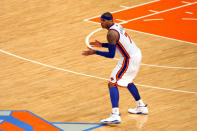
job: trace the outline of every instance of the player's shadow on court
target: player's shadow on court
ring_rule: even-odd
[[[129,114],[128,116],[129,118],[127,119],[130,119],[126,122],[131,122],[129,120],[133,120],[131,121],[135,120],[136,122],[136,128],[140,130],[145,124],[148,120],[148,115],[141,115],[133,114]],[[107,126],[116,128],[117,131],[117,128],[121,126],[121,124],[104,124],[104,126]]]
[[[129,117],[130,118],[131,118],[136,121],[136,127],[139,129],[141,129],[145,124],[148,120],[148,115],[141,115],[132,114],[128,115]]]

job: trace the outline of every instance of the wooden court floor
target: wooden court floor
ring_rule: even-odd
[[[89,34],[99,28],[101,25],[88,22],[83,20],[102,14],[107,11],[113,12],[121,9],[146,3],[152,0],[110,0],[106,1],[102,0],[49,0],[45,1],[41,0],[2,0],[0,3],[0,93],[0,110],[28,110],[45,119],[50,122],[91,123],[99,123],[101,119],[108,117],[111,111],[111,106],[109,94],[107,86],[107,81],[111,72],[117,63],[117,60],[100,57],[95,55],[87,57],[81,55],[83,51],[87,49],[85,40]],[[162,130],[165,131],[193,131],[197,129],[197,44],[169,39],[142,33],[135,31],[127,30],[128,33],[140,48],[143,54],[142,64],[139,73],[134,82],[137,84],[141,96],[145,103],[149,104],[149,115],[145,116],[139,115],[132,115],[127,113],[128,108],[135,107],[135,101],[125,88],[119,88],[120,96],[120,108],[122,119],[122,124],[110,126],[105,126],[95,129],[99,131],[129,131],[133,130],[154,131]],[[89,42],[97,39],[103,42],[106,42],[106,29],[95,33],[89,38]],[[194,0],[188,0],[184,2],[197,2]]]

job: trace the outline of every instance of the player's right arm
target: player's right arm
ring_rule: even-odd
[[[90,45],[93,47],[104,47],[109,48],[109,44],[115,45],[117,40],[118,40],[118,36],[119,37],[117,32],[114,30],[109,30],[107,36],[108,43],[101,43],[100,41],[96,40],[94,42],[90,42]]]
[[[96,40],[93,42],[88,43],[93,47],[101,47],[108,48],[108,44],[110,43],[101,43],[100,41]]]
[[[116,42],[117,42],[119,38],[118,38],[119,36],[117,32],[113,30],[109,30],[107,36],[108,43],[106,43],[103,44],[97,41],[90,43],[90,45],[93,45],[99,47],[97,46],[102,47],[103,47],[104,44],[107,45],[108,51],[108,52],[101,51],[89,49],[88,51],[84,51],[83,54],[84,55],[86,56],[95,54],[98,55],[103,56],[107,58],[114,58],[116,49]]]
[[[116,43],[118,39],[118,37],[119,37],[117,32],[113,30],[109,30],[107,36],[108,43],[106,43],[108,47],[106,48],[108,48],[108,52],[99,51],[95,50],[95,54],[109,58],[114,58],[115,56],[116,47]]]
[[[90,42],[90,45],[93,47],[102,47],[102,43],[97,40],[93,41],[95,42]]]

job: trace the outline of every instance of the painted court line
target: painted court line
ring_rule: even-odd
[[[158,19],[145,19],[142,21],[156,21],[165,20],[162,18]]]
[[[172,38],[167,37],[154,34],[152,34],[144,32],[131,29],[126,29],[128,30],[140,33],[153,36],[167,39],[172,40],[179,41],[177,42],[182,42],[193,45],[197,46],[197,44],[195,43],[190,42],[182,40],[180,40]],[[98,23],[97,22],[97,24],[98,24]]]
[[[197,68],[193,67],[173,67],[165,66],[161,66],[149,64],[144,64],[142,63],[141,65],[153,67],[162,68],[175,69],[187,69],[192,70],[197,69]],[[116,60],[120,60],[121,59],[113,58]]]
[[[182,20],[197,20],[197,18],[182,18]]]
[[[77,127],[81,128],[77,130],[88,131],[101,127],[106,125],[99,123],[64,123],[52,122],[52,124],[57,125],[55,126],[62,127],[60,128],[67,130],[65,131],[69,130],[73,130],[71,126],[70,128],[70,125],[74,125],[72,126],[75,127],[74,129],[78,128]],[[82,126],[84,127],[81,127]]]
[[[121,5],[119,6],[126,9],[128,9],[129,7]]]
[[[176,69],[195,69],[193,70],[197,69],[197,67],[177,67],[163,66],[154,65],[148,64],[142,64],[140,65],[155,67],[163,68]],[[93,49],[90,45],[89,42],[90,37],[95,33],[102,30],[102,28],[99,28],[95,30],[88,35],[85,40],[86,45],[90,48]],[[119,60],[120,59],[114,58],[115,60]]]
[[[181,2],[183,3],[190,4],[190,2],[182,1]]]
[[[82,75],[83,76],[95,78],[109,81],[109,79],[95,76],[91,75],[87,75],[87,74],[80,73],[65,69],[57,67],[51,65],[43,64],[43,63],[32,60],[19,56],[13,54],[6,51],[0,49],[0,53],[1,52],[8,55],[24,60],[30,62],[44,66],[58,70],[59,70],[71,73],[78,75]],[[181,90],[177,90],[165,88],[151,86],[147,85],[143,85],[135,83],[137,84],[135,85],[138,85],[144,87],[150,88],[163,90],[167,90],[171,91],[176,92],[188,93],[197,94],[197,92],[185,91]]]
[[[26,123],[11,116],[0,116],[0,119],[8,122],[16,126],[28,131],[33,131],[33,127],[30,125]]]
[[[184,12],[188,14],[194,14],[191,12]]]
[[[14,131],[19,129],[20,128],[26,131],[41,130],[47,130],[60,131],[64,131],[62,130],[51,123],[50,123],[42,118],[34,114],[29,111],[25,110],[0,110],[0,120],[2,120],[5,122],[1,123],[0,122],[0,127],[1,129],[5,129],[5,131]]]
[[[189,3],[185,5],[180,6],[172,8],[158,12],[157,12],[147,15],[139,17],[129,20],[126,21],[119,24],[125,24],[131,21],[132,21],[144,18],[158,14],[159,14],[170,11],[181,8],[192,5],[197,3],[197,2],[192,2],[194,3]]]
[[[124,21],[126,20],[117,19],[116,20],[120,21]]]
[[[193,67],[176,67],[162,66],[155,65],[147,64],[141,64],[141,65],[153,67],[163,68],[174,69],[187,69],[192,70],[197,69],[197,68]]]
[[[148,10],[151,12],[155,12],[153,13],[160,12],[158,11],[152,10]]]
[[[119,10],[111,12],[112,13],[120,12],[121,11],[133,8],[145,5],[149,4],[160,1],[161,0],[154,0],[156,1],[152,1],[145,3],[134,6],[126,8]],[[91,17],[83,20],[85,21],[92,22],[88,20],[90,19],[94,19],[92,18],[101,17],[99,16],[93,16],[95,17]]]
[[[104,80],[109,80],[104,78],[103,78],[90,75],[85,74],[72,71],[66,69],[60,68],[50,65],[45,64],[37,61],[32,60],[19,56],[13,54],[0,49],[0,52],[4,53],[8,55],[13,56],[20,59],[31,62],[37,64],[51,68],[58,70],[59,70],[71,73],[84,76],[96,78]]]

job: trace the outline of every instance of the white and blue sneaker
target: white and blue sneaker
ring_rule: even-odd
[[[115,114],[111,113],[111,116],[108,118],[101,120],[101,122],[99,123],[106,124],[117,124],[121,123],[121,118],[119,114]]]
[[[143,106],[137,106],[136,108],[132,108],[128,109],[128,112],[134,114],[148,114],[148,110],[147,105]]]

